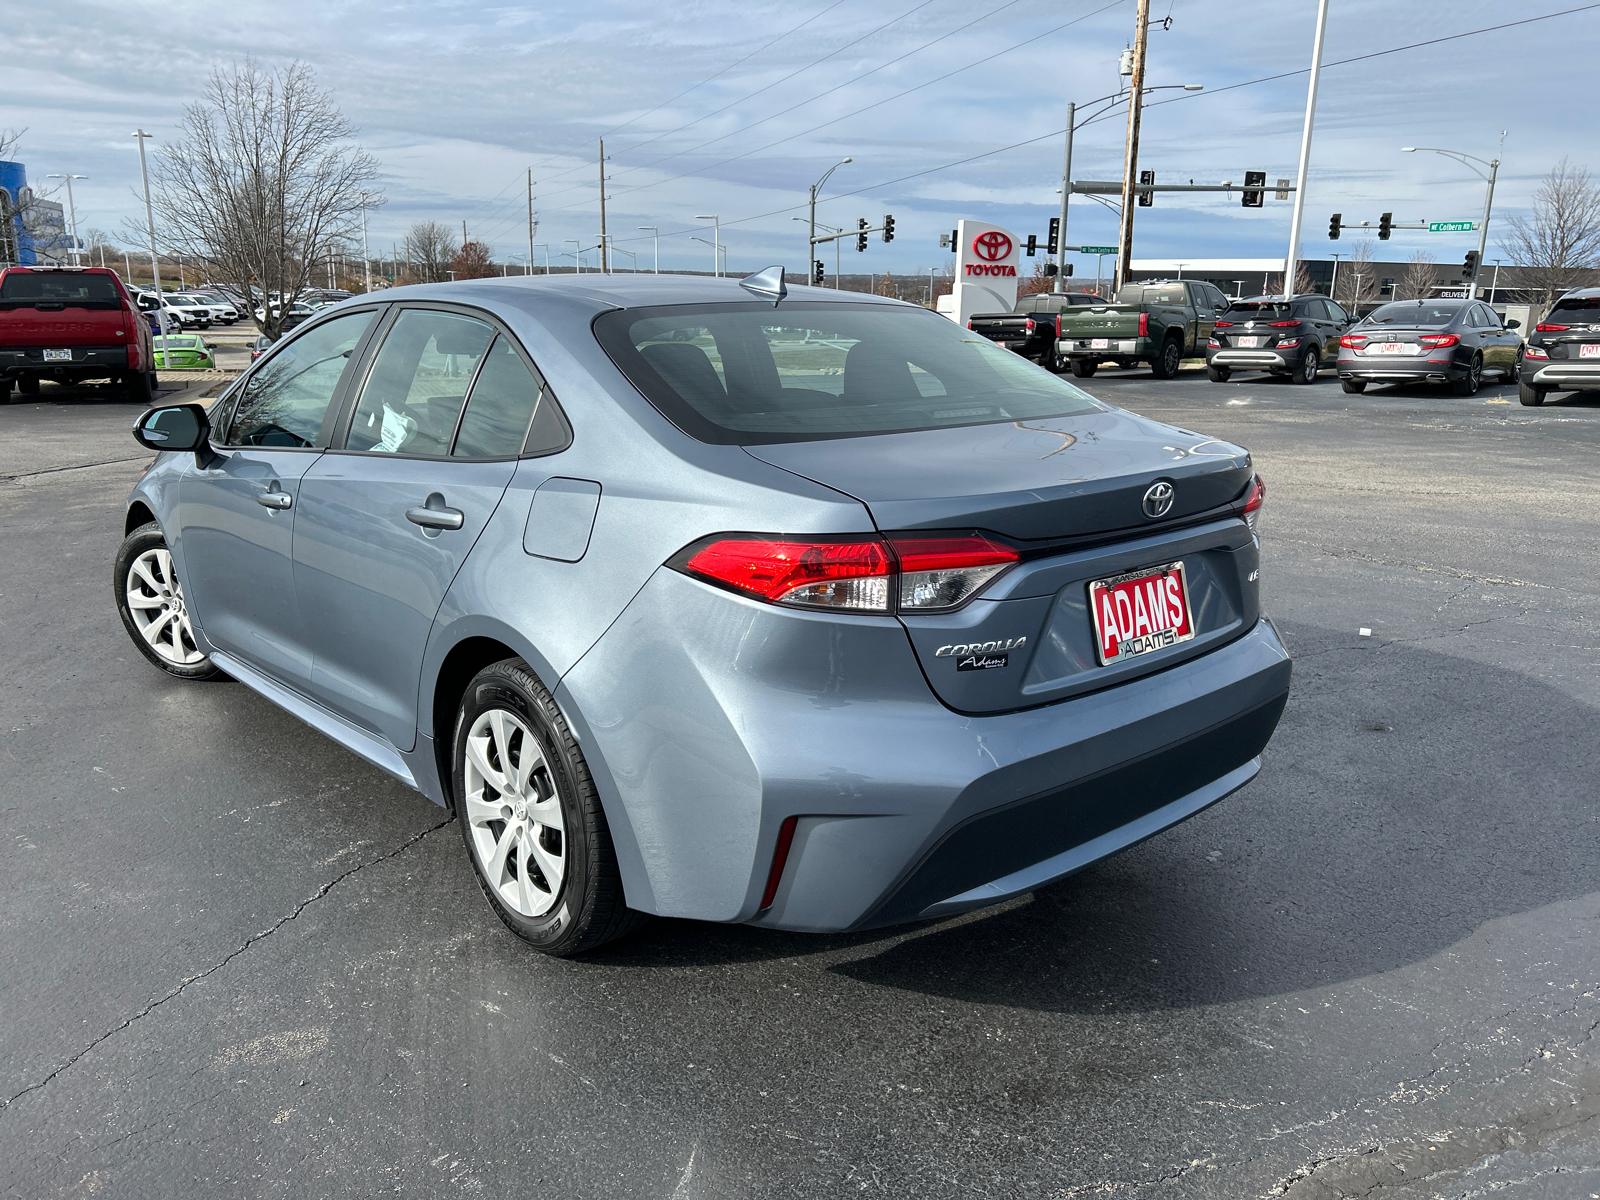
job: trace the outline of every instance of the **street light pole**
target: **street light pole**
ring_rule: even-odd
[[[72,185],[73,179],[87,179],[87,176],[69,174],[51,174],[46,178],[63,178],[66,182],[66,188],[68,196],[69,228],[72,239],[72,247],[71,252],[73,265],[80,265],[79,245]]]
[[[853,157],[845,157],[833,166],[818,180],[810,186],[808,223],[809,233],[807,257],[807,276],[809,282],[812,272],[812,265],[814,260],[816,219],[815,214],[817,192],[838,167],[853,162]]]
[[[1308,165],[1313,131],[1328,8],[1328,0],[1319,0],[1317,20],[1299,160],[1284,281],[1285,296],[1293,296],[1295,289],[1295,276],[1298,264],[1300,236],[1306,190]]]
[[[1429,147],[1403,147],[1402,152],[1408,153],[1424,150],[1441,154],[1457,161],[1473,170],[1486,180],[1487,187],[1484,211],[1480,226],[1480,237],[1475,268],[1466,285],[1468,298],[1476,298],[1476,283],[1481,271],[1481,266],[1486,248],[1488,228],[1492,210],[1492,205],[1500,159],[1487,160],[1459,151]],[[1489,168],[1487,175],[1472,163],[1478,163]],[[1502,131],[1501,139],[1502,145],[1507,131]]]
[[[363,254],[366,294],[370,294],[372,290],[371,263],[368,244],[367,211],[369,197],[363,193],[362,200]]]
[[[137,140],[139,148],[144,197],[147,219],[147,227],[154,289],[158,300],[157,314],[158,328],[163,339],[167,336],[168,328],[165,302],[162,296],[153,220],[153,212],[150,196],[145,149],[145,140],[154,136],[139,129],[132,134]]]
[[[697,215],[695,219],[710,220],[714,221],[714,277],[720,278],[722,273],[721,264],[720,225],[720,215],[713,214],[711,215]]]
[[[653,233],[654,241],[654,273],[659,275],[659,231],[658,227],[652,226],[639,226],[639,230],[648,230]]]

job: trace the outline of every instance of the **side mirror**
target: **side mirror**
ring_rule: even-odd
[[[1521,327],[1521,322],[1515,319],[1512,319],[1505,321],[1505,328],[1509,330],[1514,330]]]
[[[191,403],[149,409],[136,423],[132,431],[135,440],[147,448],[158,451],[193,451],[200,466],[206,466],[213,457],[209,441],[210,426],[206,409],[198,404]]]

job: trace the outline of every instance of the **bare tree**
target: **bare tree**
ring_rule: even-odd
[[[1571,165],[1565,157],[1546,175],[1535,192],[1530,215],[1512,215],[1505,220],[1506,233],[1501,237],[1501,245],[1510,260],[1523,268],[1522,277],[1527,286],[1538,289],[1545,306],[1582,281],[1579,272],[1600,262],[1600,184],[1594,183],[1587,169]]]
[[[1352,246],[1348,261],[1341,265],[1335,299],[1353,313],[1358,313],[1362,306],[1372,302],[1377,296],[1379,287],[1373,260],[1373,247],[1371,239],[1363,239]]]
[[[1394,299],[1399,300],[1423,298],[1434,287],[1438,264],[1431,254],[1419,251],[1411,256],[1396,283],[1394,291]]]
[[[462,245],[460,249],[451,259],[450,269],[456,280],[488,277],[496,274],[493,261],[491,248],[484,243],[470,239]]]
[[[450,277],[451,265],[458,252],[458,244],[449,226],[435,221],[424,221],[412,224],[405,237],[404,250],[411,274],[416,282],[428,283],[447,281]]]
[[[359,235],[362,209],[383,203],[370,189],[379,170],[375,159],[350,142],[356,132],[316,81],[312,69],[296,61],[276,72],[247,57],[242,64],[213,71],[200,102],[186,107],[181,138],[158,153],[152,167],[152,196],[159,227],[168,249],[213,264],[214,275],[233,286],[254,309],[259,302],[266,315],[256,323],[269,338],[279,335],[290,305],[266,303],[269,297],[293,298],[324,269],[330,250]]]

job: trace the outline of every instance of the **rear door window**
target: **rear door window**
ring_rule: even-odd
[[[733,304],[615,310],[595,321],[596,336],[625,375],[675,425],[704,442],[748,445],[834,438],[1056,416],[1099,410],[1102,406],[1078,388],[943,317],[910,307],[803,301],[782,306]]]
[[[547,401],[543,384],[528,368],[508,338],[502,334],[495,341],[485,357],[472,388],[451,453],[452,457],[489,458],[516,456],[522,452],[539,407],[552,407],[553,401]],[[551,440],[544,436],[539,442],[547,443]],[[549,449],[549,445],[541,444],[538,449]]]
[[[351,312],[326,322],[285,343],[263,360],[247,377],[224,444],[234,446],[315,447],[331,401],[353,353],[374,320],[375,310]]]
[[[385,336],[375,359],[352,420],[346,444],[348,450],[416,456],[448,457],[469,388],[496,332],[485,322],[454,313],[425,309],[404,309]]]

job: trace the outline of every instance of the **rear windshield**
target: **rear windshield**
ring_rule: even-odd
[[[1398,303],[1381,306],[1366,318],[1365,324],[1390,324],[1408,326],[1444,326],[1452,322],[1462,309],[1460,304],[1432,304],[1425,302]]]
[[[1289,315],[1290,307],[1283,303],[1245,301],[1231,304],[1228,310],[1229,315],[1236,314],[1254,315],[1261,314],[1281,317]]]
[[[1100,410],[1104,407],[1078,388],[941,316],[910,307],[800,302],[792,304],[721,304],[625,309],[603,314],[595,323],[596,337],[626,376],[673,424],[703,442],[747,445],[816,440],[1060,416]]]
[[[1170,284],[1147,286],[1139,284],[1126,285],[1117,295],[1117,304],[1157,304],[1186,305],[1190,302],[1184,288],[1180,285]]]
[[[1592,314],[1600,310],[1600,297],[1572,297],[1561,300],[1557,303],[1552,311],[1552,315],[1557,314],[1581,313]]]
[[[59,303],[74,307],[99,308],[121,308],[121,299],[111,276],[102,274],[9,272],[0,283],[0,303],[8,302],[8,308],[41,303]]]

